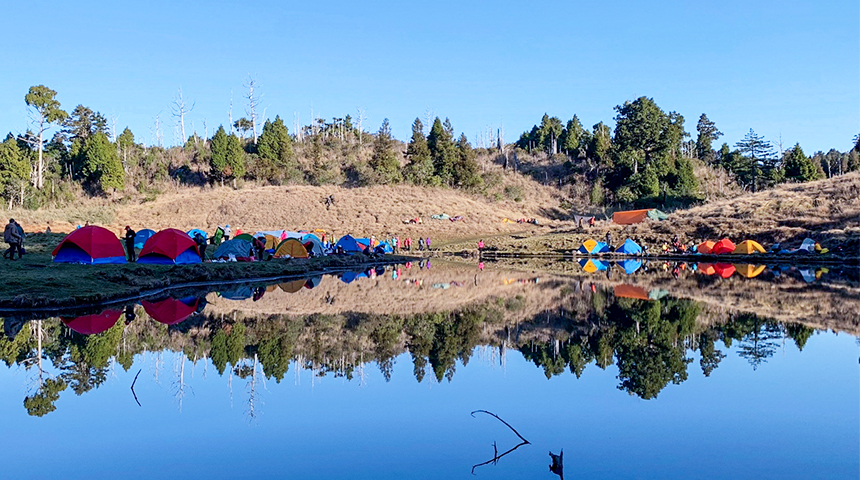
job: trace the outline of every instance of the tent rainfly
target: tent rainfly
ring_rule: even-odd
[[[657,209],[638,209],[640,210],[635,210],[615,212],[613,215],[613,222],[617,224],[626,225],[639,223],[645,220],[646,218],[659,221],[668,218],[667,214]]]

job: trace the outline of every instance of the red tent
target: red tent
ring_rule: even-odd
[[[712,254],[731,254],[735,250],[736,246],[729,239],[725,238],[715,243],[711,251]]]
[[[718,263],[713,266],[716,274],[723,278],[728,278],[732,276],[736,271],[735,266],[731,264]]]
[[[70,319],[61,316],[61,319],[68,327],[77,332],[86,335],[98,334],[106,331],[112,327],[123,313],[121,310],[112,310],[108,309],[99,314],[82,316]]]
[[[175,229],[165,229],[155,234],[147,240],[139,256],[139,263],[200,263],[199,252],[196,243],[185,232]]]
[[[195,298],[190,304],[185,301],[172,298],[168,298],[158,302],[151,302],[144,300],[140,302],[149,316],[159,322],[168,325],[173,325],[182,322],[194,313],[198,305],[199,299]]]
[[[92,225],[77,229],[64,238],[52,253],[55,262],[68,263],[125,263],[125,252],[120,242],[112,232],[102,227]]]

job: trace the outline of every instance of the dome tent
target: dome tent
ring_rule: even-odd
[[[213,255],[213,259],[228,259],[232,255],[239,261],[250,261],[252,246],[250,242],[240,239],[232,239],[221,244]]]
[[[192,264],[201,262],[199,252],[195,241],[190,238],[185,232],[175,229],[166,229],[157,233],[148,239],[140,253],[137,263],[150,264]]]
[[[72,232],[62,240],[52,252],[55,263],[107,264],[126,264],[125,252],[121,243],[111,231],[99,226],[86,226]]]
[[[138,249],[142,249],[146,241],[156,233],[154,230],[148,229],[142,229],[137,232],[134,238],[134,247]]]

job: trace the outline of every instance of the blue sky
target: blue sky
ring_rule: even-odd
[[[0,43],[6,56],[0,80],[0,131],[20,132],[28,128],[24,96],[31,85],[44,84],[55,90],[65,110],[81,103],[115,120],[119,130],[129,125],[139,141],[153,143],[155,116],[162,118],[165,143],[175,143],[170,105],[179,88],[195,107],[185,124],[203,134],[204,120],[209,134],[220,124],[227,124],[232,91],[234,120],[244,114],[244,86],[250,75],[257,79],[266,116],[281,115],[291,130],[296,113],[305,125],[313,113],[328,118],[366,111],[366,130],[375,131],[387,116],[398,139],[408,139],[412,120],[431,114],[450,118],[456,131],[465,133],[474,143],[479,132],[503,127],[509,143],[538,121],[545,111],[566,121],[576,113],[587,127],[601,121],[612,123],[614,106],[643,95],[652,97],[664,110],[682,113],[687,131],[694,133],[698,116],[705,112],[725,135],[719,142],[736,143],[751,128],[776,144],[781,136],[785,148],[799,141],[807,153],[832,148],[847,151],[860,128],[860,11],[857,0],[729,2],[468,2],[357,2],[331,1],[319,4],[266,1],[226,2],[87,2],[86,7],[70,2],[12,2],[0,17]]]

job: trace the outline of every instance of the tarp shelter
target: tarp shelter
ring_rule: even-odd
[[[116,324],[123,312],[119,310],[108,309],[98,314],[81,316],[71,319],[61,317],[61,319],[68,327],[77,332],[84,335],[92,335],[102,333],[106,331]]]
[[[642,261],[637,259],[627,259],[616,262],[617,264],[625,273],[629,275],[635,273],[642,265]]]
[[[289,294],[295,293],[302,289],[306,283],[306,279],[299,279],[288,282],[285,282],[278,285],[279,288],[286,293],[291,293]]]
[[[361,245],[355,238],[350,235],[345,235],[339,239],[335,246],[336,251],[339,247],[346,253],[359,253],[363,251],[365,245]]]
[[[716,270],[713,264],[707,263],[698,263],[697,266],[697,271],[703,274],[708,276],[716,274]]]
[[[185,232],[175,229],[166,229],[157,233],[148,239],[140,253],[137,263],[150,264],[192,264],[201,262],[198,249],[195,241],[190,238]]]
[[[637,243],[632,240],[628,238],[625,242],[616,249],[616,253],[626,254],[633,255],[637,255],[642,254],[643,250]]]
[[[714,265],[715,273],[723,278],[728,278],[732,276],[735,272],[735,267],[731,264],[718,263]]]
[[[142,249],[146,241],[156,233],[154,230],[148,229],[144,229],[137,232],[134,239],[134,247],[138,249]]]
[[[667,218],[667,214],[657,209],[641,209],[639,210],[635,210],[616,212],[613,215],[613,222],[617,224],[626,225],[639,223],[643,221],[647,218],[654,220],[663,220]]]
[[[237,235],[233,238],[235,239],[244,240],[249,242],[253,245],[254,238],[253,236],[247,233],[243,233],[238,235]]]
[[[696,251],[701,254],[711,254],[714,247],[716,243],[710,240],[706,240],[698,245],[697,244]]]
[[[204,239],[208,239],[208,233],[203,230],[194,228],[186,232],[189,237],[193,239],[194,239],[195,235],[199,233]]]
[[[273,256],[276,258],[308,258],[308,254],[307,251],[300,241],[294,238],[288,238],[280,243],[276,249]]]
[[[199,299],[193,296],[180,299],[169,298],[156,302],[152,302],[142,299],[141,304],[144,309],[151,318],[163,324],[172,325],[180,323],[196,312],[199,303]]]
[[[616,285],[614,288],[614,295],[617,297],[630,298],[644,300],[650,300],[648,293],[644,288],[636,286],[630,285],[623,285]]]
[[[578,215],[574,214],[574,222],[575,224],[584,226],[589,225],[591,220],[595,217],[593,216],[588,216]]]
[[[724,238],[716,243],[712,249],[711,253],[716,254],[728,254],[733,253],[736,247],[735,244],[728,239]]]
[[[737,254],[747,254],[762,253],[766,253],[765,248],[757,242],[750,240],[745,240],[736,246],[732,253]]]
[[[609,265],[605,262],[595,259],[583,259],[578,262],[585,272],[589,273],[593,273],[599,271],[606,271]]]
[[[734,264],[735,269],[738,273],[744,277],[749,278],[753,278],[759,275],[766,269],[765,265],[739,264]]]
[[[126,264],[125,252],[121,243],[111,231],[99,226],[85,226],[72,232],[61,241],[53,251],[54,263],[109,264]]]
[[[586,239],[577,251],[578,253],[587,254],[591,253],[591,250],[599,243],[592,239]]]
[[[308,233],[302,236],[301,241],[305,247],[308,253],[313,253],[314,256],[322,256],[325,252],[325,248],[321,240],[316,235]]]
[[[239,261],[249,261],[251,256],[252,244],[246,240],[238,239],[232,239],[222,243],[213,254],[213,259],[228,259],[232,255]]]

